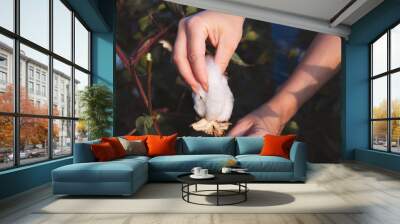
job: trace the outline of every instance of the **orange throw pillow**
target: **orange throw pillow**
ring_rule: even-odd
[[[126,140],[133,141],[139,140],[141,141],[145,141],[147,137],[146,135],[140,136],[129,135],[127,136],[122,137],[126,139]]]
[[[290,149],[296,137],[296,135],[275,136],[273,135],[265,135],[264,138],[264,144],[262,149],[260,153],[260,155],[265,156],[278,156],[283,157],[289,159],[290,155]]]
[[[103,162],[104,161],[109,161],[117,158],[117,157],[113,148],[111,144],[107,142],[102,142],[104,143],[94,144],[91,145],[91,149],[97,161]]]
[[[101,140],[101,142],[107,142],[111,145],[114,150],[117,157],[118,158],[125,157],[126,155],[126,151],[123,147],[118,138],[114,137],[103,137]]]
[[[148,135],[146,141],[148,149],[148,156],[155,157],[155,156],[168,155],[175,155],[176,153],[176,144],[177,134],[172,134],[174,135],[166,136],[152,135]]]

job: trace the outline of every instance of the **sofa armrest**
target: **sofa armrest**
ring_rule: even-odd
[[[294,168],[293,173],[294,182],[295,181],[304,181],[306,180],[307,168],[307,151],[306,144],[302,142],[296,141],[292,144],[290,152],[290,159],[293,163]]]
[[[91,145],[94,144],[101,142],[99,141],[88,141],[90,142],[76,143],[74,144],[73,163],[78,163],[95,162],[96,160],[91,150]]]

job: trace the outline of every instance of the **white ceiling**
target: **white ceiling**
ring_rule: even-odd
[[[382,2],[384,0],[166,0],[173,2],[186,5],[191,5],[199,8],[210,9],[242,16],[249,18],[270,22],[318,32],[338,35],[346,38],[351,32],[350,26]]]
[[[298,15],[327,20],[331,19],[334,15],[342,9],[351,0],[251,0],[247,1],[239,0],[226,0],[224,1],[240,3],[254,6],[259,7],[266,8]]]

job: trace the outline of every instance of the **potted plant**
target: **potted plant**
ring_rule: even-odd
[[[81,117],[84,121],[79,124],[84,124],[87,128],[88,139],[95,139],[111,135],[110,134],[109,131],[112,125],[112,94],[108,87],[104,85],[100,84],[96,84],[85,88],[80,94],[80,98],[79,105],[82,109],[82,113]]]

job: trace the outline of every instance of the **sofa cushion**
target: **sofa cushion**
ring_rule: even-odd
[[[219,154],[234,155],[235,151],[234,138],[230,137],[182,137],[180,140],[180,146],[181,154],[193,155],[206,154]]]
[[[293,165],[292,161],[281,157],[273,156],[248,155],[239,155],[235,157],[238,160],[240,167],[249,169],[248,170],[248,171],[253,172],[292,172],[293,170]]]
[[[156,156],[171,155],[175,155],[176,153],[176,145],[177,133],[175,133],[175,134],[167,136],[153,135],[148,135],[146,141],[147,146],[148,150],[148,156],[154,157]]]
[[[144,160],[138,159],[122,159],[113,161],[103,162],[79,163],[67,165],[56,169],[52,172],[53,177],[53,181],[60,182],[130,182],[135,173],[147,172],[147,164]]]
[[[93,144],[91,145],[91,149],[96,159],[96,161],[100,161],[101,162],[113,160],[118,158],[115,151],[110,143],[107,142],[103,142],[98,144]]]
[[[264,142],[263,137],[236,137],[236,155],[253,154],[259,154],[261,150],[263,147]]]
[[[81,163],[90,162],[94,162],[97,160],[96,159],[92,151],[91,150],[91,145],[94,144],[98,144],[102,142],[98,139],[99,140],[96,140],[84,142],[75,143],[74,147],[73,160],[74,163]]]
[[[117,137],[105,137],[101,138],[102,143],[103,142],[107,142],[111,145],[114,150],[116,157],[119,158],[125,157],[127,155],[125,150],[123,146]]]
[[[112,162],[128,162],[128,163],[132,161],[139,160],[139,161],[148,162],[148,160],[151,158],[147,156],[131,155],[130,156],[126,156],[126,157],[115,160]]]
[[[145,144],[145,142],[140,140],[126,140],[125,138],[119,137],[118,138],[119,140],[126,152],[126,155],[139,155],[143,156],[147,155],[147,150]]]
[[[291,146],[295,140],[296,139],[296,135],[283,135],[279,136],[275,135],[270,135],[268,134],[264,136],[264,144],[262,150],[261,149],[260,155],[265,156],[276,156],[283,157],[287,159],[290,159],[290,150]]]
[[[235,159],[232,155],[226,155],[206,154],[204,155],[184,155],[164,156],[154,157],[149,160],[149,169],[151,172],[158,171],[168,172],[172,171],[177,172],[190,172],[193,167],[202,167],[214,172],[218,171],[226,164],[229,159]]]

